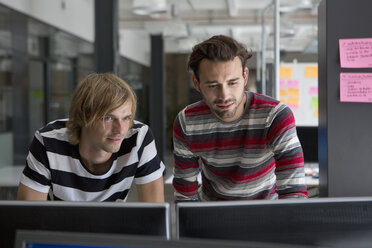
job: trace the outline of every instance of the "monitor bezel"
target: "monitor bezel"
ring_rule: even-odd
[[[56,215],[60,213],[57,209],[61,209],[65,208],[75,212],[75,207],[77,214],[83,210],[93,209],[86,212],[99,213],[101,209],[112,209],[116,212],[120,212],[120,209],[126,210],[135,209],[158,209],[157,213],[161,212],[162,217],[164,220],[161,233],[159,231],[159,235],[154,233],[153,236],[158,236],[164,239],[171,239],[171,221],[170,204],[166,202],[162,203],[134,202],[78,202],[50,201],[16,201],[0,200],[0,209],[4,208],[9,208],[9,213],[14,212],[15,215],[17,211],[17,207],[25,215],[24,211],[28,211],[28,209],[37,208],[41,208],[40,212],[45,207],[47,210],[56,206]],[[17,224],[13,224],[8,229],[9,233],[12,233],[12,241],[15,234],[18,229],[24,229],[33,230],[37,229],[37,225],[27,224],[32,222],[19,220]],[[129,226],[130,233],[134,233],[136,231]],[[48,230],[45,226],[40,228],[40,230]],[[6,228],[6,223],[2,223],[2,228]],[[29,214],[32,218],[33,214],[31,210]],[[88,232],[99,232],[97,231],[89,230]],[[9,243],[10,241],[3,240],[5,243]],[[83,217],[83,219],[90,219],[87,217]],[[60,230],[57,227],[55,231]],[[153,235],[145,233],[144,235]],[[147,210],[146,213],[151,215]],[[70,231],[67,227],[65,230]],[[102,231],[103,234],[108,232]],[[45,223],[49,223],[49,221],[45,221]],[[13,219],[16,217],[8,219]],[[98,218],[102,219],[103,217]],[[124,229],[123,233],[125,233]]]

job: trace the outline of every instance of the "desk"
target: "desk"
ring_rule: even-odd
[[[311,176],[306,175],[305,178],[305,183],[308,187],[312,187],[319,186],[319,178],[315,178]]]

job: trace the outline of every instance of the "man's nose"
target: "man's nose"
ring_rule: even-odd
[[[123,128],[123,124],[121,120],[119,119],[115,119],[113,123],[113,132],[117,133],[121,133]]]
[[[227,86],[223,85],[222,84],[219,88],[219,99],[224,100],[226,100],[228,97],[228,91]]]

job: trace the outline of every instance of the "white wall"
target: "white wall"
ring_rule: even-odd
[[[150,52],[151,46],[150,35],[147,31],[125,30],[119,30],[119,44],[120,54],[127,58],[128,58],[136,62],[146,66],[150,66]]]
[[[0,0],[1,3],[8,7],[32,17],[88,41],[94,42],[94,0]],[[126,30],[119,30],[119,51],[121,55],[145,66],[150,66],[150,34],[144,31]]]
[[[94,41],[94,0],[0,0],[1,3],[15,10],[37,19],[83,39],[92,42]]]

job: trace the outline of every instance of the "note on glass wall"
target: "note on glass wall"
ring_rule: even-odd
[[[363,38],[361,39],[340,39],[339,41],[340,63],[342,68],[372,68],[372,38]]]
[[[280,73],[280,78],[292,78],[292,67],[286,66],[280,66],[279,70],[280,68],[279,75]]]
[[[372,102],[372,73],[340,73],[340,102]]]
[[[305,69],[305,77],[310,78],[317,78],[318,76],[318,66],[306,66]]]

